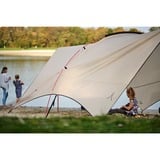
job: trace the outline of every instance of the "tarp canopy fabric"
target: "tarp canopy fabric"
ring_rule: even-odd
[[[127,33],[116,34],[105,38],[93,44],[58,48],[37,77],[24,94],[23,96],[17,104],[20,105],[39,97],[50,94],[63,95],[71,98],[78,102],[93,116],[106,114],[115,103],[127,87],[130,86],[135,89],[137,99],[142,110],[146,109],[152,104],[160,100],[160,44],[160,31],[155,31],[153,32],[145,33],[143,34]]]

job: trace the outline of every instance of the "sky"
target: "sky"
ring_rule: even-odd
[[[4,0],[0,2],[0,26],[67,26],[94,27],[141,27],[141,31],[147,32],[148,27],[156,26],[160,25],[159,17],[160,13],[159,4],[159,0],[146,0],[148,1],[140,0],[38,0]],[[6,134],[0,136],[0,142],[1,158],[6,160],[9,159],[23,160],[34,159],[53,159],[53,158],[69,160],[78,159],[100,159],[102,160],[107,158],[112,159],[128,159],[132,160],[136,158],[148,160],[153,159],[157,159],[159,156],[159,150],[160,138],[159,134],[154,135],[154,136],[146,134],[139,135],[127,134],[120,135],[118,134],[114,135],[110,134],[106,136],[106,134],[101,134],[101,136],[86,134],[88,135],[78,134],[66,135],[62,134],[54,135],[51,134],[47,135],[36,134],[32,135],[24,134],[15,135],[17,134],[5,135]],[[130,150],[135,149],[136,146],[136,154],[130,154]]]
[[[88,0],[39,0],[41,1],[34,0],[30,1],[26,0],[6,0],[1,2],[0,15],[0,26],[69,26],[92,27],[140,27],[141,31],[147,32],[147,27],[156,26],[160,24],[158,24],[159,14],[159,9],[158,0],[149,0],[146,2],[138,0],[130,1],[132,0],[92,0],[94,1]]]

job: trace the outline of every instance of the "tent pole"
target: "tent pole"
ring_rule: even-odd
[[[59,95],[57,95],[57,112],[59,112]]]
[[[45,117],[46,119],[52,107],[54,106],[57,95],[56,94],[51,105],[47,112],[47,113]]]

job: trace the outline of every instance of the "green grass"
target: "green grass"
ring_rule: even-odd
[[[122,115],[105,115],[107,116],[87,117],[82,117],[78,118],[74,117],[53,117],[45,119],[46,118],[28,118],[8,117],[0,117],[0,133],[160,133],[160,117],[147,118],[145,117],[138,118],[121,116]]]

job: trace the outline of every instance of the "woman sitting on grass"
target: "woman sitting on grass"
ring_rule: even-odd
[[[108,114],[119,113],[121,113],[127,115],[136,116],[134,115],[138,114],[138,103],[135,97],[135,92],[133,88],[131,87],[129,87],[126,92],[127,95],[129,99],[129,103],[124,106],[123,106],[120,108],[115,109],[111,109]]]

